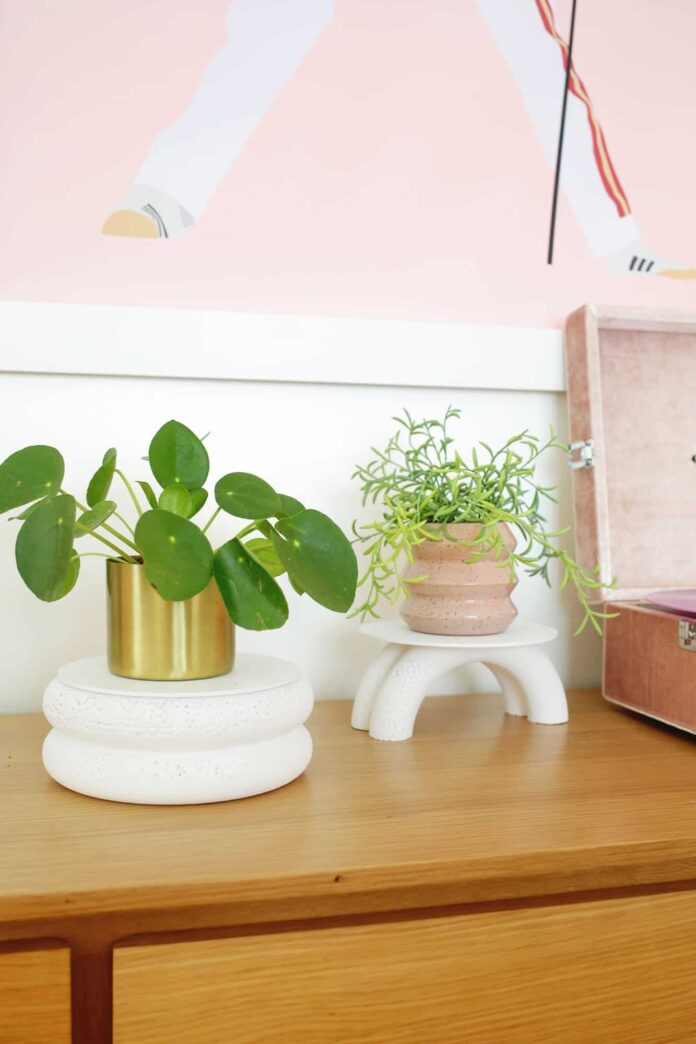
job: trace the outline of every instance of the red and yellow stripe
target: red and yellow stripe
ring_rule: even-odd
[[[585,104],[592,137],[594,153],[601,179],[608,194],[614,203],[620,218],[631,213],[628,201],[611,161],[604,136],[585,87],[571,63],[569,82],[569,90]],[[556,29],[553,13],[548,0],[535,0],[538,11],[546,30],[558,44],[561,50],[564,70],[568,68],[568,46]]]

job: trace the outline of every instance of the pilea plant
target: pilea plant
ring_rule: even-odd
[[[356,541],[363,545],[368,565],[358,585],[364,588],[364,598],[351,615],[377,616],[381,600],[394,604],[401,597],[409,598],[409,586],[425,578],[403,578],[400,563],[413,561],[413,549],[426,541],[456,540],[447,530],[447,523],[480,523],[480,532],[471,544],[473,561],[491,552],[514,581],[519,568],[550,583],[549,565],[556,560],[561,566],[560,589],[571,583],[585,613],[577,632],[581,632],[588,623],[601,634],[601,620],[609,615],[590,603],[591,593],[601,586],[595,571],[589,574],[556,541],[569,531],[548,532],[542,512],[543,500],[554,501],[554,488],[541,486],[534,476],[538,458],[548,450],[568,450],[552,433],[545,443],[525,430],[515,435],[496,451],[485,442],[471,450],[469,460],[464,460],[454,447],[448,424],[460,417],[460,411],[449,406],[443,419],[414,420],[409,413],[393,418],[399,426],[384,450],[373,449],[374,458],[353,473],[361,484],[363,503],[380,504],[381,514],[375,521],[352,524]],[[498,524],[507,523],[521,539],[518,548],[507,554]]]
[[[288,603],[276,578],[285,572],[294,590],[337,612],[347,612],[354,600],[358,567],[351,543],[336,524],[325,515],[276,490],[264,480],[246,472],[230,472],[218,480],[214,488],[215,509],[202,527],[193,522],[208,500],[209,457],[203,440],[182,424],[172,419],[160,428],[151,441],[147,459],[160,493],[146,479],[132,484],[118,466],[116,449],[108,449],[89,483],[84,503],[63,488],[65,463],[58,449],[41,445],[22,448],[0,464],[0,513],[21,507],[25,509],[13,518],[21,522],[16,542],[16,563],[23,581],[38,598],[51,602],[66,596],[77,582],[82,559],[93,554],[143,566],[147,579],[165,601],[191,599],[215,579],[231,619],[242,627],[256,631],[281,627],[288,617]],[[206,534],[220,512],[246,521],[232,538],[214,550]],[[133,527],[109,496],[115,479],[122,483],[138,519]],[[105,550],[80,550],[86,537],[96,540]]]

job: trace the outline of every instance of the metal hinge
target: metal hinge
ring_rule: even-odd
[[[574,470],[585,468],[594,468],[594,459],[593,438],[585,440],[579,440],[571,443],[569,448],[568,459],[569,467]],[[579,454],[575,458],[575,452]]]
[[[696,620],[679,620],[679,645],[682,649],[696,652]]]

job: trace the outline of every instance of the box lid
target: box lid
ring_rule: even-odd
[[[660,588],[696,587],[696,327],[696,313],[584,306],[568,317],[565,334],[567,385],[572,453],[575,536],[578,560],[587,569],[598,565],[603,587],[597,594],[602,600],[633,599]],[[613,577],[616,588],[608,587]]]

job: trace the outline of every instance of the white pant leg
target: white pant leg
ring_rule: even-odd
[[[545,27],[536,0],[477,0],[480,10],[516,80],[536,134],[549,164],[555,169],[559,135],[562,102],[566,76],[561,48]],[[617,252],[640,238],[633,215],[620,216],[614,200],[605,187],[595,155],[593,138],[586,104],[569,91],[567,105],[561,173],[561,185],[568,197],[574,214],[595,254],[601,256]]]
[[[208,66],[189,106],[181,117],[156,138],[135,180],[137,184],[152,185],[177,201],[194,219],[198,218],[218,185],[287,81],[314,44],[333,16],[333,0],[233,0],[227,15],[228,39]]]

